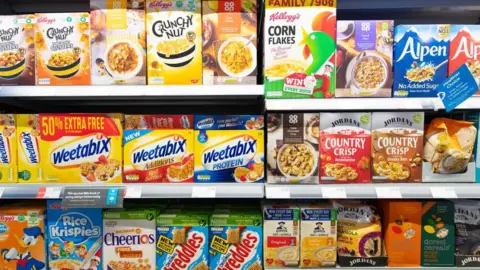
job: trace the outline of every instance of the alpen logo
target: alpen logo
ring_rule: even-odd
[[[149,164],[150,162],[155,161],[159,159],[172,159],[176,156],[182,155],[186,153],[187,140],[183,137],[177,134],[174,134],[148,143],[140,146],[138,148],[134,149],[130,157],[133,165],[142,169],[146,166],[150,167]],[[174,162],[174,159],[170,162],[165,162],[164,166],[165,165],[170,164]]]
[[[64,214],[60,216],[54,225],[49,227],[49,236],[54,239],[56,238],[63,242],[72,242],[77,245],[86,242],[90,238],[98,237],[102,234],[99,226],[95,226],[91,219],[87,216],[81,213],[77,212],[69,212],[71,213]]]
[[[401,61],[404,57],[409,56],[414,60],[424,61],[426,56],[430,56],[435,57],[440,56],[447,57],[447,45],[428,45],[424,44],[417,38],[410,36],[414,30],[410,30],[404,35],[407,36],[407,40],[400,56],[397,60],[397,62]]]
[[[259,260],[259,258],[255,258],[260,240],[258,233],[251,231],[244,231],[241,236],[240,244],[231,244],[226,254],[221,256],[218,267],[215,269],[220,270],[242,269],[245,264],[254,260]]]
[[[92,134],[59,146],[53,150],[50,156],[50,162],[57,167],[74,167],[86,162],[97,162],[102,155],[107,159],[111,152],[111,138],[102,136],[101,138],[97,138],[96,134]]]
[[[207,118],[202,120],[198,122],[197,121],[196,127],[197,125],[197,129],[207,129],[213,127],[214,123],[215,123],[214,118]]]
[[[20,143],[25,156],[30,164],[39,164],[40,160],[38,139],[28,132],[22,132],[20,135]]]
[[[467,36],[462,36],[459,41],[458,46],[452,59],[453,60],[454,60],[461,55],[465,55],[468,59],[480,60],[480,44],[476,44],[473,40],[466,37]]]
[[[184,244],[177,244],[174,249],[172,253],[167,255],[165,265],[163,268],[165,270],[170,270],[189,269],[189,266],[196,262],[200,262],[196,265],[203,261],[206,262],[207,258],[202,256],[203,251],[202,250],[205,245],[207,240],[204,234],[200,232],[196,231],[192,231],[186,236],[186,240]],[[195,267],[191,268],[194,269]]]
[[[1,164],[10,164],[11,162],[10,147],[10,143],[8,137],[7,137],[2,134],[0,134],[0,158]]]
[[[172,6],[173,6],[173,3],[171,2],[155,1],[149,3],[148,8],[154,8],[167,9]]]
[[[300,14],[298,13],[291,15],[286,12],[278,12],[271,14],[269,18],[270,21],[279,21],[294,22],[299,19],[300,19]],[[293,27],[295,26],[290,26]]]
[[[202,164],[205,169],[211,171],[217,171],[247,165],[255,156],[257,149],[256,141],[251,135],[241,135],[229,139],[212,146],[204,150],[202,154]]]

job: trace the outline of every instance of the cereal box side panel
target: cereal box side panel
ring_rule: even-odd
[[[0,183],[14,183],[18,182],[18,175],[17,171],[18,157],[17,147],[18,135],[16,121],[16,116],[12,114],[0,114],[0,131],[1,129],[0,138]]]
[[[125,115],[125,129],[128,130],[151,129],[151,130],[162,129],[193,129],[194,123],[193,119],[194,115]]]
[[[154,0],[148,0],[147,3],[148,54],[147,58],[148,64],[148,85],[177,84],[202,84],[202,37],[201,0],[184,0],[178,1],[168,0],[164,1]]]
[[[18,114],[16,117],[17,126],[18,166],[18,179],[19,183],[43,183],[43,177],[42,170],[47,167],[44,165],[46,156],[48,159],[48,154],[45,154],[47,150],[40,137],[40,119],[38,114]]]

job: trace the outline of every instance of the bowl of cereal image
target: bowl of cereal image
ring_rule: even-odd
[[[141,70],[143,66],[144,57],[143,56],[142,49],[136,44],[130,41],[126,40],[120,40],[122,41],[117,41],[109,45],[105,53],[104,60],[105,58],[105,67],[107,71],[111,74],[113,78],[126,80],[135,77]]]
[[[303,63],[297,60],[293,59],[283,59],[275,62],[269,66],[265,67],[264,73],[268,80],[271,81],[283,80],[287,76],[297,73],[305,73],[307,66]]]
[[[249,75],[255,70],[257,62],[257,52],[254,43],[245,38],[241,37],[232,37],[222,43],[218,51],[218,63],[222,71],[229,76],[233,77],[237,77],[241,78]]]
[[[316,171],[318,159],[315,150],[311,144],[307,142],[297,144],[285,144],[278,150],[277,159],[277,167],[284,176],[289,177],[301,180],[310,177]]]
[[[49,70],[55,77],[63,79],[67,79],[77,74],[80,68],[81,57],[80,56],[80,48],[76,47],[71,50],[66,50],[54,53],[49,56],[47,65],[46,65]]]
[[[190,63],[193,59],[195,55],[196,46],[194,42],[186,38],[178,38],[180,39],[165,40],[157,44],[157,55],[161,60],[162,63],[170,67],[176,68],[185,66]]]
[[[5,79],[13,79],[21,75],[25,68],[25,49],[21,48],[16,51],[5,51],[0,54],[0,78]]]
[[[276,253],[276,257],[280,260],[283,261],[286,266],[293,266],[298,265],[299,257],[299,247],[297,246],[283,246],[278,249]]]
[[[372,52],[363,52],[356,56],[350,63],[347,68],[346,76],[347,76],[346,80],[349,82],[353,89],[356,89],[360,95],[372,95],[376,93],[376,91],[384,87],[387,81],[388,75],[388,66],[385,60],[377,54]]]

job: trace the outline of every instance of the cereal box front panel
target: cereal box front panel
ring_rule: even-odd
[[[122,183],[122,143],[123,133],[121,121],[123,116],[119,114],[26,114],[17,116],[18,125],[19,159],[19,182],[24,183],[83,183],[87,184],[102,183]]]
[[[148,129],[152,130],[161,129],[193,129],[193,115],[125,115],[125,130],[130,130]]]
[[[124,136],[124,182],[129,183],[143,182],[154,183],[178,183],[193,182],[194,166],[194,149],[193,130],[126,130]]]
[[[49,269],[54,270],[60,270],[65,268],[78,270],[88,268],[100,267],[102,256],[102,240],[103,236],[102,231],[102,209],[98,208],[94,209],[64,209],[61,205],[61,200],[47,200],[47,218],[48,238],[48,251]]]
[[[450,35],[450,25],[400,25],[395,27],[394,36],[394,74],[393,97],[436,97],[436,88],[447,78]]]
[[[321,113],[320,116],[320,177],[321,183],[367,183],[371,181],[370,166],[371,134],[371,113]]]
[[[1,16],[0,18],[0,85],[35,85],[35,80],[34,31],[35,15],[16,15],[14,16]]]
[[[147,0],[146,3],[148,36],[147,34],[148,48],[148,85],[176,84],[202,84],[202,35],[201,0]]]
[[[336,27],[336,0],[329,1],[313,1],[307,2],[285,1],[266,1],[265,20],[265,31],[264,52],[265,62],[264,74],[265,94],[266,98],[330,98],[335,96],[335,73]]]
[[[17,140],[16,120],[16,116],[12,114],[0,114],[0,131],[1,129],[0,138],[0,183],[14,183],[18,181],[17,174],[17,162],[18,158],[17,147],[16,138]]]
[[[35,27],[36,77],[36,85],[90,85],[91,81],[90,74],[90,22],[89,13],[44,13],[36,14],[37,20]]]

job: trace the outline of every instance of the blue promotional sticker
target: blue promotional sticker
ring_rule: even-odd
[[[108,191],[106,201],[106,205],[116,205],[117,203],[118,188],[109,188]]]
[[[478,85],[475,79],[468,68],[466,64],[464,64],[441,84],[437,91],[437,95],[442,101],[447,112],[449,112],[453,110],[459,105],[472,96],[478,91]]]

